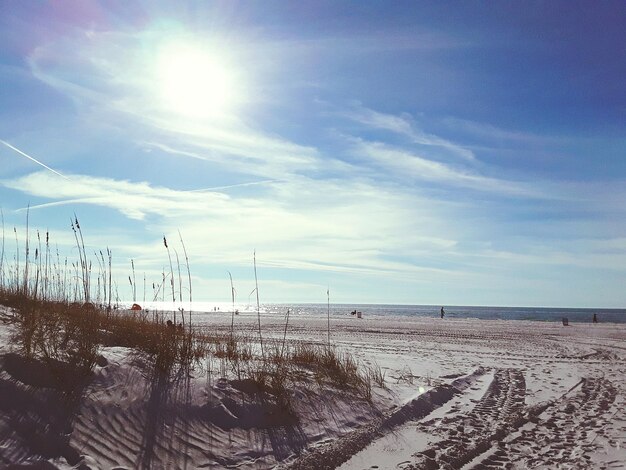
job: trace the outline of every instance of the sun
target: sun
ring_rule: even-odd
[[[218,53],[191,43],[173,43],[163,47],[158,55],[156,73],[158,92],[161,103],[166,109],[191,118],[204,118],[220,116],[227,113],[233,101],[235,92],[235,82],[232,72],[225,66]]]

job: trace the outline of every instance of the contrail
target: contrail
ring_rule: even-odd
[[[15,212],[23,212],[29,210],[34,210],[43,208],[52,207],[71,204],[84,203],[88,203],[92,202],[95,198],[80,198],[76,199],[71,199],[46,203],[20,208],[15,210]]]
[[[264,180],[251,182],[241,183],[236,184],[199,189],[185,191],[188,192],[207,192],[240,187],[268,184],[271,183],[280,182],[280,180],[276,180],[268,179],[269,180]]]
[[[62,177],[66,179],[70,179],[57,171],[53,169],[31,156],[30,156],[12,145],[5,141],[0,139],[0,143],[1,143],[23,156],[27,158],[57,175]]]

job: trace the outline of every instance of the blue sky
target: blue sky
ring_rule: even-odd
[[[77,213],[90,251],[112,248],[120,296],[129,298],[130,263],[152,283],[169,263],[162,241],[163,234],[183,257],[177,231],[182,232],[190,259],[196,300],[230,300],[229,270],[242,301],[254,287],[253,254],[256,249],[262,301],[325,302],[328,287],[334,302],[609,307],[626,306],[626,8],[622,2],[227,2],[25,1],[0,3],[0,203],[5,219],[6,259],[13,260],[13,227],[24,238],[26,207],[30,204],[31,238],[48,230],[63,256],[76,257],[69,220]]]

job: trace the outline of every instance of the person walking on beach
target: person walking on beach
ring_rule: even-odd
[[[444,316],[445,312],[444,313],[444,308],[442,305],[440,312],[441,317],[443,320]]]
[[[593,323],[598,323],[598,320],[597,315],[595,312],[593,315]]]

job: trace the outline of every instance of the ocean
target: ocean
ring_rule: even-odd
[[[626,309],[584,308],[551,308],[529,307],[463,306],[444,306],[445,318],[473,318],[483,320],[527,320],[553,322],[561,322],[563,318],[567,318],[570,323],[591,323],[595,312],[600,323],[626,323]],[[344,316],[355,310],[362,312],[363,317],[392,315],[439,318],[441,305],[396,305],[374,304],[336,304],[330,303],[330,316]],[[283,315],[288,308],[294,315],[326,315],[328,311],[328,304],[304,303],[272,303],[261,305],[261,313],[268,315],[276,314]],[[232,312],[232,304],[223,302],[193,302],[193,316],[211,312]],[[237,303],[234,308],[241,314],[251,314],[256,313],[256,305],[250,304]],[[174,305],[170,302],[149,302],[144,307],[149,309],[172,310]],[[176,309],[182,306],[187,312],[190,303],[175,304]]]
[[[594,312],[600,322],[621,323],[626,323],[626,309],[539,308],[535,307],[496,307],[466,306],[444,306],[445,318],[474,318],[484,320],[528,320],[554,322],[561,322],[564,317],[573,323],[592,322]],[[376,305],[368,304],[358,305],[330,304],[331,315],[349,315],[352,310],[362,311],[363,316],[372,315],[395,315],[439,318],[441,306],[427,305]],[[324,304],[296,304],[292,306],[293,312],[305,314],[309,313],[323,314],[327,312],[328,306]],[[274,304],[273,309],[286,308],[288,305]]]

